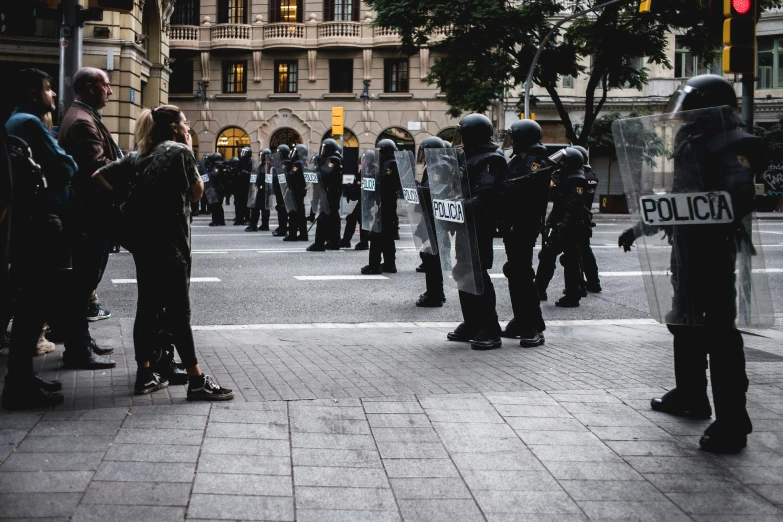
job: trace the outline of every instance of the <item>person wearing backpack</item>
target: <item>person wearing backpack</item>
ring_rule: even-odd
[[[191,147],[189,124],[177,106],[164,105],[141,113],[136,128],[136,140],[138,151],[98,170],[93,175],[94,180],[107,191],[116,203],[123,203],[124,244],[132,253],[136,267],[138,290],[137,310],[133,333],[136,360],[138,367],[134,392],[141,396],[167,387],[169,382],[151,369],[151,360],[160,326],[158,319],[161,310],[165,308],[166,330],[170,335],[188,375],[188,400],[228,400],[233,398],[234,391],[220,386],[210,377],[202,373],[198,364],[190,318],[189,282],[191,263],[190,203],[201,199],[204,188]]]

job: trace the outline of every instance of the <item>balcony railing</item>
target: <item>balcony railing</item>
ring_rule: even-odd
[[[318,25],[318,38],[361,38],[361,23],[357,22],[348,22],[339,21],[335,22],[325,22]]]
[[[382,37],[397,38],[399,37],[397,31],[389,28],[383,27],[373,27],[373,36],[376,38]]]
[[[170,41],[199,41],[199,26],[194,26],[174,25],[170,27]]]
[[[300,39],[304,39],[305,35],[305,28],[304,24],[280,23],[271,24],[265,25],[263,31],[263,36],[265,40],[272,39],[284,39],[289,40]]]
[[[229,24],[218,24],[210,27],[210,37],[212,41],[219,40],[245,40],[250,41],[252,37],[251,25]]]

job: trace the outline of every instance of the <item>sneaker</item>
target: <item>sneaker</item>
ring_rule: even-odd
[[[93,305],[91,304],[88,309],[87,318],[88,321],[97,321],[107,319],[111,317],[111,311],[102,307],[100,303],[96,303]]]
[[[36,347],[35,355],[39,356],[55,351],[55,344],[47,340],[44,335],[43,330],[39,337]]]
[[[203,374],[203,375],[189,379],[187,395],[188,400],[230,400],[234,398],[234,392],[229,389],[220,387],[209,375]]]
[[[361,268],[361,274],[381,274],[382,270],[380,266],[376,267],[374,267],[370,265],[365,265],[365,266]]]
[[[134,391],[135,395],[145,395],[168,387],[169,383],[168,381],[161,378],[160,375],[147,368],[142,369],[140,368],[137,373],[136,381],[134,387]]]

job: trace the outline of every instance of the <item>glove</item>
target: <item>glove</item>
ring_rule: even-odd
[[[618,242],[618,246],[622,247],[625,252],[629,252],[636,238],[633,226],[625,230],[619,237]]]

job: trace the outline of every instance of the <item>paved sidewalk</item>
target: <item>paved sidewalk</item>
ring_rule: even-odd
[[[755,427],[747,449],[738,456],[715,456],[699,451],[696,441],[709,421],[689,421],[650,411],[649,400],[673,384],[671,339],[664,327],[633,321],[585,326],[577,322],[550,326],[545,347],[525,349],[506,341],[503,350],[473,352],[467,345],[445,341],[446,324],[365,325],[341,328],[308,325],[251,329],[224,327],[198,329],[196,339],[203,368],[238,393],[235,401],[224,404],[189,404],[182,386],[144,397],[132,397],[134,367],[130,321],[110,319],[91,326],[100,344],[115,346],[118,367],[112,371],[78,372],[59,369],[61,350],[36,360],[43,376],[64,381],[66,403],[55,411],[0,415],[0,518],[63,520],[297,520],[301,521],[472,520],[506,521],[643,520],[783,520],[783,332],[778,328],[745,336],[750,381],[749,410]],[[8,359],[0,357],[0,372]]]

